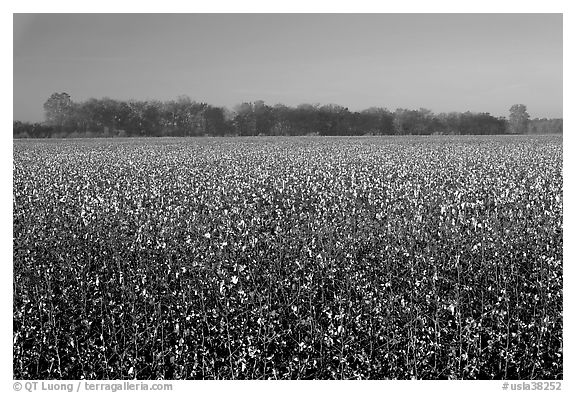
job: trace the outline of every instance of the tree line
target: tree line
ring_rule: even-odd
[[[383,108],[371,108],[358,112],[339,105],[302,104],[294,107],[279,104],[271,106],[259,101],[244,103],[236,106],[233,111],[192,100],[186,96],[164,102],[156,100],[134,100],[124,101],[107,98],[97,99],[93,98],[83,102],[74,102],[67,93],[54,93],[44,104],[46,122],[32,123],[14,121],[13,138],[118,137],[166,136],[243,136],[272,135],[283,136],[316,135],[334,136],[345,135],[432,135],[443,134],[458,135],[477,134],[536,133],[541,134],[562,132],[562,119],[530,119],[524,105],[515,105],[510,108],[510,118],[494,117],[488,113],[458,112],[436,114],[423,108],[417,110],[397,109],[393,112]]]

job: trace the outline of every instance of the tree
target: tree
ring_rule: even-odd
[[[258,100],[253,103],[253,114],[255,119],[256,135],[271,135],[271,130],[274,124],[273,112],[271,107],[267,105],[262,100]]]
[[[256,117],[254,114],[254,107],[252,103],[245,103],[240,104],[235,107],[236,116],[234,118],[234,124],[240,136],[246,136],[257,135],[256,130]]]
[[[358,119],[358,127],[363,133],[376,134],[394,134],[394,123],[393,125],[394,115],[385,109],[377,107],[373,107],[360,112]]]
[[[290,115],[294,110],[285,105],[281,104],[276,104],[272,109],[272,115],[274,120],[273,125],[270,131],[271,135],[276,135],[274,136],[283,135],[291,135],[292,131],[292,125],[290,121]]]
[[[423,108],[419,110],[411,110],[399,108],[394,112],[394,127],[398,135],[419,135],[428,133],[428,121],[432,118],[431,111]]]
[[[522,104],[517,104],[510,107],[509,128],[510,132],[516,134],[526,134],[528,131],[529,117],[530,117],[526,110],[526,106]]]
[[[224,112],[221,108],[208,105],[203,113],[205,121],[205,134],[213,136],[223,136],[228,132],[227,125],[225,119]]]
[[[61,132],[66,124],[67,120],[69,119],[72,107],[72,101],[70,96],[66,93],[53,93],[47,101],[43,105],[45,112],[46,121],[48,125],[56,127]]]

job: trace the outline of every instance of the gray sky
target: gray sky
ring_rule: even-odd
[[[53,92],[68,92],[74,101],[106,97],[118,99],[172,99],[185,94],[195,100],[231,108],[242,102],[263,99],[267,104],[336,103],[355,111],[373,106],[416,109],[423,107],[437,112],[464,111],[486,112],[507,117],[511,104],[524,103],[532,117],[562,117],[562,14],[140,14],[14,14],[14,120],[39,121],[43,119],[43,104]]]

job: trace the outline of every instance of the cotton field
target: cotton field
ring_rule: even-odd
[[[15,379],[563,379],[562,286],[563,211],[562,206],[562,136],[446,136],[438,137],[279,138],[117,139],[49,141],[14,141],[13,196],[13,347]]]

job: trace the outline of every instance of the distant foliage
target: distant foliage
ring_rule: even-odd
[[[55,93],[45,102],[46,122],[41,125],[14,121],[13,138],[78,137],[184,136],[248,136],[265,135],[288,136],[311,135],[335,136],[344,135],[480,135],[514,133],[535,133],[539,134],[562,133],[562,119],[543,119],[529,120],[525,105],[516,105],[511,108],[510,120],[487,113],[457,112],[436,114],[427,109],[412,110],[400,108],[393,112],[383,108],[370,108],[356,113],[338,105],[320,105],[302,104],[293,108],[281,104],[270,106],[261,101],[246,102],[236,106],[233,111],[193,101],[186,95],[170,101],[120,101],[108,98],[87,100],[79,103],[73,102],[67,93]]]
[[[13,138],[48,138],[56,134],[55,129],[51,126],[39,123],[30,123],[17,121],[13,121]]]
[[[511,109],[510,120],[495,117],[487,113],[457,112],[436,114],[426,109],[412,110],[400,108],[393,112],[383,108],[371,108],[358,112],[352,112],[344,107],[332,104],[323,106],[303,104],[294,108],[279,104],[271,107],[262,101],[239,104],[233,112],[204,103],[198,103],[185,96],[165,102],[155,101],[119,101],[108,98],[87,100],[81,103],[74,103],[66,93],[54,93],[44,105],[47,119],[44,124],[31,124],[14,121],[13,138],[80,137],[182,136],[288,136],[311,135],[335,136],[344,135],[482,135],[512,133],[539,134],[562,133],[562,119],[540,119],[530,120],[524,105],[514,105]]]
[[[525,105],[521,104],[517,104],[510,107],[509,126],[509,132],[516,134],[524,134],[528,133],[529,118],[530,118],[529,114],[527,113],[527,109]]]
[[[13,229],[13,379],[287,379],[563,379],[563,244],[562,141],[561,137],[429,137],[427,138],[308,138],[212,139],[104,141],[18,141],[14,142]]]
[[[53,127],[60,132],[63,132],[65,127],[73,126],[71,122],[74,110],[71,98],[67,93],[53,93],[45,103],[44,106],[46,120],[46,124]]]
[[[563,134],[563,119],[543,119],[537,118],[535,119],[529,120],[528,127],[528,133],[533,134]]]

